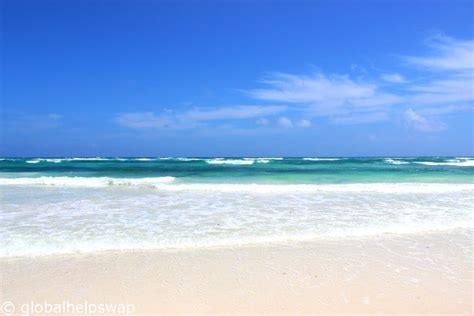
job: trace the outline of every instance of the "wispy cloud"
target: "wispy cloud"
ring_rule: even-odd
[[[464,105],[448,105],[446,106],[442,106],[421,108],[417,110],[417,112],[423,115],[432,116],[444,115],[448,114],[452,114],[460,112],[474,111],[474,106]]]
[[[347,75],[341,75],[318,73],[310,75],[300,75],[280,73],[276,73],[261,81],[261,82],[269,87],[262,89],[252,89],[247,92],[249,96],[259,100],[284,102],[300,106],[300,110],[304,110],[314,116],[331,116],[361,111],[365,112],[375,108],[397,104],[403,100],[398,96],[391,93],[381,91],[376,83],[360,81],[351,78]]]
[[[247,125],[252,124],[260,129],[270,129],[277,128],[286,129],[295,127],[304,128],[311,127],[315,118],[320,118],[331,124],[339,125],[358,124],[371,124],[390,121],[399,122],[399,118],[403,117],[408,126],[419,131],[429,132],[440,131],[448,127],[441,121],[444,115],[473,110],[474,106],[474,41],[453,39],[445,36],[437,36],[428,40],[428,51],[425,55],[401,57],[404,76],[397,72],[385,72],[371,75],[367,71],[361,76],[320,72],[305,74],[296,74],[280,72],[270,73],[259,82],[260,87],[244,90],[245,95],[262,104],[210,107],[197,107],[173,111],[124,113],[116,116],[115,121],[123,126],[137,129],[156,128],[180,129],[198,127],[221,121],[247,121]],[[273,105],[262,105],[266,103]]]
[[[304,128],[308,128],[312,126],[312,122],[306,119],[301,119],[297,122],[297,126],[300,127]]]
[[[425,132],[437,132],[446,129],[446,125],[444,123],[432,118],[425,117],[419,114],[412,109],[405,110],[404,116],[405,120],[409,126],[417,130]]]
[[[136,129],[159,128],[168,128],[175,129],[190,128],[198,126],[205,122],[211,121],[234,120],[257,118],[257,117],[277,114],[285,111],[287,107],[282,105],[274,106],[237,105],[239,106],[232,106],[216,108],[195,108],[179,112],[166,112],[157,114],[150,112],[123,113],[116,116],[115,121],[120,125]]]
[[[428,39],[427,43],[432,50],[431,54],[424,56],[410,56],[404,57],[404,60],[410,64],[432,71],[457,71],[474,70],[474,40],[460,40],[442,35],[438,35]]]
[[[435,75],[435,78],[409,87],[409,90],[414,93],[411,99],[411,103],[424,105],[429,104],[442,104],[455,105],[461,103],[465,104],[474,102],[474,41],[466,41],[458,40],[444,36],[436,36],[429,41],[432,52],[425,56],[410,56],[403,59],[415,66],[421,67],[426,70]]]
[[[181,118],[193,121],[209,121],[214,120],[237,119],[244,119],[253,118],[261,116],[270,115],[283,112],[288,108],[285,106],[271,106],[242,105],[238,106],[224,107],[212,109],[193,109],[185,112],[179,115]]]
[[[410,108],[404,115],[410,119],[416,129],[426,131],[440,131],[442,124],[437,116],[472,109],[474,100],[474,42],[457,40],[444,36],[439,36],[429,40],[429,51],[427,55],[402,57],[414,78],[411,80],[397,73],[383,73],[373,79],[354,77],[347,75],[318,73],[306,74],[273,73],[260,81],[265,87],[257,89],[251,89],[246,92],[252,98],[263,101],[282,102],[293,105],[293,110],[303,112],[308,116],[326,117],[333,124],[367,124],[389,120]],[[412,109],[422,108],[423,117]],[[396,87],[391,85],[385,83],[398,84]]]
[[[328,76],[322,73],[310,75],[298,75],[283,73],[275,73],[260,82],[270,87],[265,89],[255,89],[248,91],[248,94],[255,99],[268,100],[296,103],[309,103],[330,102],[337,103],[349,99],[359,99],[372,96],[376,87],[370,84],[355,82],[346,76],[334,75]]]
[[[439,131],[447,128],[447,126],[439,120],[439,116],[459,112],[472,110],[474,107],[474,41],[468,40],[458,40],[445,36],[437,36],[432,38],[428,41],[431,51],[428,55],[422,56],[411,56],[403,58],[410,64],[416,66],[428,71],[435,78],[409,86],[407,93],[407,101],[413,106],[422,107],[415,112],[413,111],[408,112],[408,118],[413,121],[418,121],[418,129],[426,131]],[[420,123],[420,118],[425,119],[425,123]],[[420,114],[426,116],[421,118]]]
[[[344,125],[361,124],[365,124],[372,123],[381,122],[389,120],[388,114],[384,112],[374,112],[372,113],[356,114],[345,116],[339,116],[331,118],[331,123],[336,124]]]
[[[292,128],[294,126],[292,120],[286,117],[280,117],[278,120],[279,127],[280,126],[286,128]]]
[[[260,118],[256,120],[256,124],[260,126],[268,126],[270,123],[269,119],[265,118]]]
[[[401,75],[396,73],[392,73],[390,74],[382,74],[381,77],[382,80],[391,83],[405,83],[408,81]]]

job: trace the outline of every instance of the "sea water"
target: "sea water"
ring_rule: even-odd
[[[233,247],[245,245],[313,240],[318,239],[363,238],[385,234],[418,234],[456,230],[470,235],[474,226],[474,157],[392,157],[374,158],[328,157],[287,158],[279,157],[160,157],[129,158],[125,157],[56,157],[52,158],[0,158],[0,256],[30,256],[117,250],[154,249],[187,249],[218,246]]]

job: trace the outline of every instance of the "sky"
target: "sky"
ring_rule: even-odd
[[[0,156],[362,156],[411,156],[474,155],[474,1],[389,1],[232,1],[84,0],[80,1],[46,0],[0,0],[2,5],[1,50]]]

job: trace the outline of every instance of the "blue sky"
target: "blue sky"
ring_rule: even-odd
[[[474,30],[474,1],[151,1],[147,0],[41,1],[3,0],[1,128],[0,156],[316,156],[473,155],[474,151]]]

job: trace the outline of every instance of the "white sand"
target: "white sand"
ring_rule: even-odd
[[[330,241],[323,240],[306,243],[223,249],[211,249],[180,251],[151,251],[117,252],[76,255],[1,259],[2,285],[1,300],[13,302],[17,307],[30,301],[57,303],[67,300],[73,303],[135,303],[136,314],[176,313],[197,314],[211,313],[241,314],[262,313],[267,314],[314,313],[369,313],[400,314],[405,313],[428,314],[458,314],[471,315],[473,311],[473,256],[472,231],[448,234],[430,234],[407,237],[389,235],[377,238]]]

